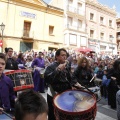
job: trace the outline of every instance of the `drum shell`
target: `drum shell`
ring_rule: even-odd
[[[20,70],[9,70],[8,72],[8,70],[4,72],[5,75],[9,77],[10,77],[13,82],[14,91],[21,91],[21,90],[34,88],[33,79],[32,80],[32,75],[31,71],[24,69]],[[25,76],[26,74],[26,77],[17,78],[19,77],[17,76]],[[24,80],[25,82],[25,84],[21,84],[23,83]],[[22,82],[20,81],[23,80]]]

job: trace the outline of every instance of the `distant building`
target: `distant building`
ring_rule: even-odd
[[[4,37],[3,44],[3,49],[6,47],[10,47],[14,48],[15,51],[24,51],[32,49],[39,50],[39,51],[45,49],[45,50],[54,49],[54,48],[57,49],[63,46],[63,22],[64,24],[63,17],[63,10],[59,8],[54,7],[47,4],[41,0],[17,0],[18,1],[10,0],[3,0],[5,1],[0,1],[0,24],[3,22],[5,24],[5,28],[3,36]]]
[[[97,2],[97,0],[86,0],[86,21],[88,37],[88,47],[92,48],[94,50],[98,53],[115,54],[117,54],[117,50],[116,37],[116,13],[115,9],[111,9],[106,6],[103,5]]]
[[[116,19],[117,29],[116,35],[117,41],[117,45],[118,51],[117,51],[120,56],[120,18],[118,18]]]
[[[51,0],[51,2],[49,4],[56,7],[63,9],[64,9],[64,27],[63,31],[64,35],[64,47],[69,48],[86,47],[87,47],[88,43],[87,40],[88,36],[87,38],[86,26],[85,11],[85,0]]]

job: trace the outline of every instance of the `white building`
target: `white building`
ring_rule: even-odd
[[[52,0],[50,3],[50,5],[58,7],[64,9],[64,32],[63,30],[64,34],[64,45],[65,45],[64,47],[70,48],[74,48],[83,46],[86,47],[88,42],[87,41],[86,23],[85,18],[85,0]]]

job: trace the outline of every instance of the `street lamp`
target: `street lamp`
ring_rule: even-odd
[[[2,35],[2,39],[0,47],[1,45],[1,48],[2,48],[3,38],[3,34],[5,27],[6,26],[2,23],[0,26],[1,26]],[[2,53],[2,49],[1,49],[1,50]]]

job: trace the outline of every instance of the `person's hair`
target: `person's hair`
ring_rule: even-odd
[[[6,56],[2,53],[0,53],[0,58],[4,60],[6,64]]]
[[[14,49],[10,47],[6,49],[9,50],[7,52],[11,49],[12,50]]]
[[[17,101],[16,99],[15,108],[15,119],[18,120],[23,120],[25,116],[29,114],[33,114],[35,118],[39,115],[45,113],[47,114],[48,112],[48,107],[46,102],[42,95],[32,90],[25,90],[27,91],[20,93],[22,94],[19,94]]]
[[[113,67],[115,71],[120,71],[119,64],[120,66],[120,59],[118,59],[114,62]]]
[[[38,53],[43,55],[43,52],[40,52]]]
[[[23,53],[19,53],[18,58],[22,59],[23,60],[24,60]]]
[[[61,48],[57,50],[55,54],[55,60],[56,58],[56,57],[60,55],[61,51],[67,52],[65,53],[68,55],[67,51],[63,48]]]
[[[8,48],[5,48],[5,53],[9,52],[8,51]]]
[[[81,57],[83,58],[78,58],[78,66],[81,67],[82,67],[83,60],[84,61],[86,61],[86,68],[89,69],[89,62],[87,58],[85,57]]]

